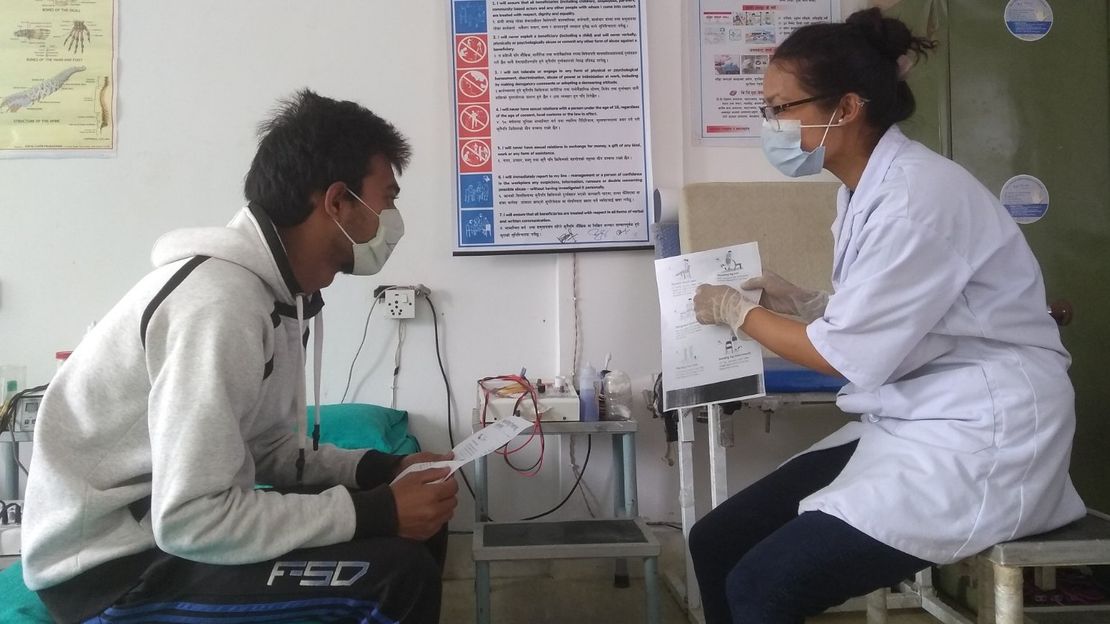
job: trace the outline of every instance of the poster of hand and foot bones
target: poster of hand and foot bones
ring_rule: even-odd
[[[84,152],[111,154],[116,145],[115,114],[116,0],[5,0],[0,6],[0,156],[11,157],[34,155],[72,155]]]

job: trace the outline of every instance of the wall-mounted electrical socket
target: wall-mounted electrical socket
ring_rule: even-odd
[[[410,319],[415,317],[415,309],[417,297],[429,297],[430,289],[421,283],[414,285],[378,285],[374,291],[374,297],[378,303],[385,306],[387,317],[397,319]]]
[[[389,318],[400,319],[410,319],[415,317],[415,306],[416,294],[414,289],[402,287],[386,290],[382,293],[383,299],[382,303],[385,305],[386,314]]]

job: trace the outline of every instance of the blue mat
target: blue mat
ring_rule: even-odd
[[[794,364],[780,358],[767,358],[764,363],[764,380],[766,392],[770,394],[803,393],[837,393],[848,381],[842,378],[826,375]]]

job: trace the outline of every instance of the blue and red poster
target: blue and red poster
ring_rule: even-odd
[[[634,248],[649,248],[650,188],[644,9],[640,0],[622,3],[582,1],[556,10],[548,2],[524,3],[507,0],[451,0],[453,97],[457,229],[456,254]]]

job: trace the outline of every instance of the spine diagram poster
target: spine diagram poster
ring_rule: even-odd
[[[758,245],[754,242],[656,260],[655,265],[660,305],[664,398],[664,406],[667,410],[740,400],[764,395],[762,350],[759,343],[722,325],[702,325],[696,319],[693,299],[699,284],[722,284],[738,289],[745,280],[762,274]],[[742,291],[743,294],[758,302],[762,290]]]
[[[455,255],[540,251],[576,251],[590,249],[650,248],[649,230],[651,193],[644,0],[451,0],[451,28],[457,241]]]
[[[696,46],[696,53],[690,56],[699,64],[693,74],[699,78],[697,137],[701,144],[745,144],[759,138],[763,120],[760,108],[764,105],[762,89],[763,75],[778,44],[796,29],[807,24],[840,20],[840,0],[782,0],[755,4],[724,0],[696,0],[690,4],[697,12],[690,22],[698,28],[692,39]]]
[[[8,0],[0,4],[0,155],[8,157],[52,152],[109,151],[115,148],[114,96],[115,92],[116,0]]]

